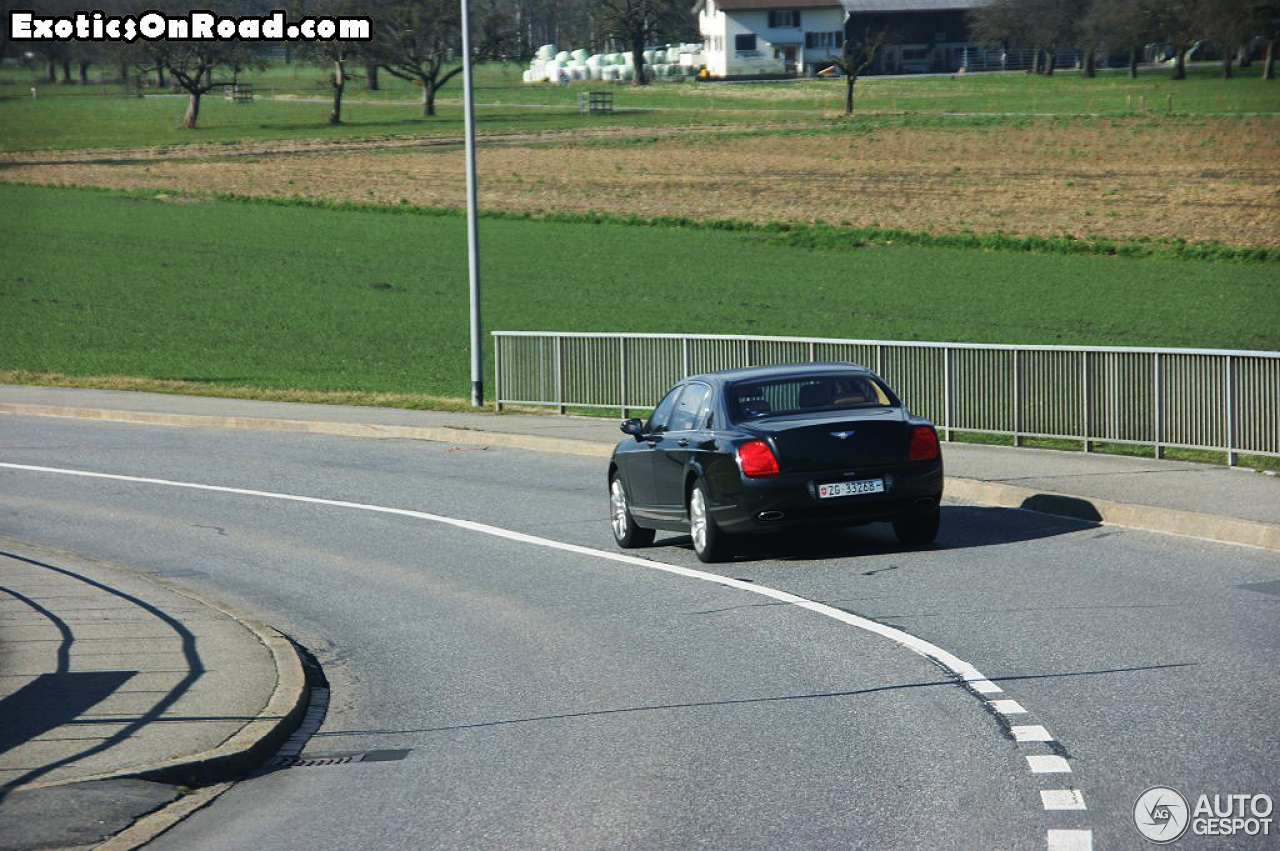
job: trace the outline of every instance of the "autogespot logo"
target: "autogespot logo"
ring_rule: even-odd
[[[1187,829],[1189,821],[1188,805],[1182,795],[1172,788],[1157,786],[1146,790],[1138,799],[1134,808],[1134,819],[1138,830],[1146,839],[1159,844],[1170,843],[1180,838]]]

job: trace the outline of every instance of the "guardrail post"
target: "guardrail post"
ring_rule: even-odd
[[[1021,350],[1015,348],[1012,353],[1013,359],[1012,379],[1013,427],[1013,444],[1016,448],[1022,445],[1021,389],[1021,372],[1020,368],[1021,358]]]
[[[624,420],[628,418],[628,371],[626,338],[619,336],[620,386],[621,418]]]
[[[558,413],[562,415],[565,414],[567,409],[564,403],[564,375],[563,352],[563,337],[557,335],[555,338],[555,360],[556,378],[555,397]]]
[[[1162,362],[1161,356],[1158,352],[1154,354],[1153,373],[1154,392],[1153,407],[1154,427],[1153,431],[1154,443],[1154,457],[1158,459],[1163,458],[1162,441],[1163,433],[1162,424],[1162,378],[1161,374]]]
[[[1226,445],[1228,466],[1233,467],[1238,465],[1239,456],[1236,451],[1235,372],[1233,355],[1224,356],[1226,377],[1226,425],[1227,431],[1225,443]]]
[[[1082,422],[1081,427],[1083,450],[1086,454],[1091,452],[1090,429],[1090,388],[1089,355],[1088,351],[1081,351],[1082,361]]]
[[[502,409],[503,393],[504,387],[503,383],[500,338],[497,334],[493,334],[494,348],[495,393],[494,406],[495,404],[495,413],[501,413]]]
[[[951,423],[952,419],[952,382],[950,348],[943,348],[944,360],[944,406],[943,415],[944,437],[949,443],[952,439]]]
[[[689,376],[692,371],[691,365],[690,342],[688,337],[684,337],[682,340],[682,378]]]

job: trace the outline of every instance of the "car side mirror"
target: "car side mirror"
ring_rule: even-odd
[[[644,427],[644,421],[638,418],[633,418],[625,421],[620,424],[620,430],[625,434],[631,435],[638,440],[642,438]]]

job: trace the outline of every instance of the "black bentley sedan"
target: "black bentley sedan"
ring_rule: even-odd
[[[627,437],[614,450],[608,471],[612,529],[620,547],[648,546],[659,529],[690,533],[697,556],[706,563],[725,559],[738,536],[812,525],[857,525],[877,521],[890,521],[901,543],[928,544],[937,536],[944,469],[936,429],[928,421],[912,415],[884,381],[865,367],[844,362],[750,368],[692,376],[673,386],[646,421],[631,418],[620,425]]]

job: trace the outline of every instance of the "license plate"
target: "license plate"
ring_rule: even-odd
[[[873,493],[883,493],[885,489],[883,479],[878,478],[874,479],[860,480],[821,484],[817,486],[819,499],[823,499]]]

